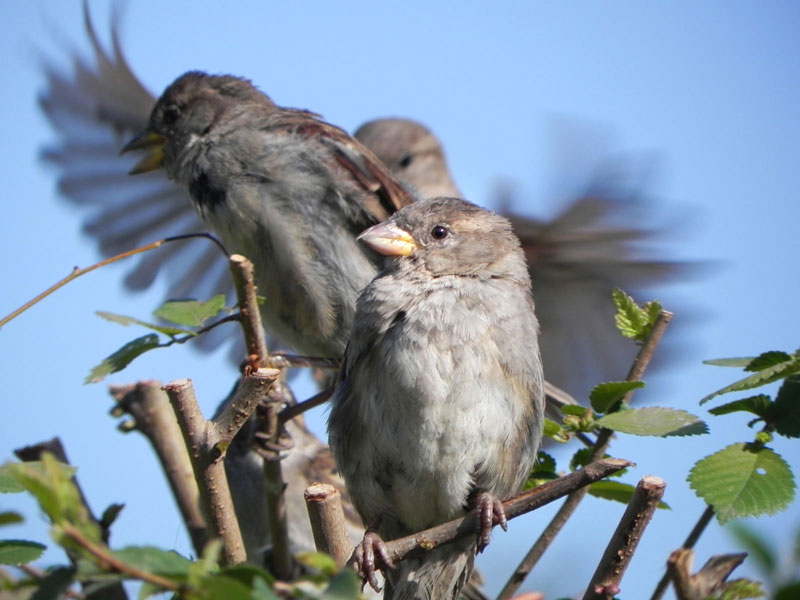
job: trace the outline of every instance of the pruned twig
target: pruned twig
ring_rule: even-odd
[[[588,491],[588,488],[580,488],[568,497],[517,567],[497,597],[498,600],[507,600],[511,598],[572,515]],[[632,381],[641,379],[673,315],[671,312],[662,310],[652,328],[649,336],[640,349],[633,363],[626,379]],[[613,433],[610,429],[601,429],[591,449],[588,461],[596,461],[604,456]],[[623,402],[630,403],[634,389],[624,397]]]
[[[170,405],[169,400],[160,383],[155,381],[143,381],[136,384],[120,386],[111,386],[110,393],[117,403],[115,410],[121,410],[135,418],[133,426],[147,438],[156,453],[189,534],[195,554],[200,557],[209,538],[206,522],[200,500],[200,492],[189,455],[174,413]]]
[[[338,566],[344,566],[348,559],[352,550],[352,546],[347,533],[342,505],[340,492],[332,485],[321,483],[314,483],[306,489],[304,495],[316,547],[318,551],[326,553],[333,557]]]
[[[582,600],[612,600],[619,592],[619,585],[646,527],[651,519],[663,496],[666,485],[662,479],[651,476],[646,476],[640,480],[632,497],[603,555],[584,595]]]
[[[694,550],[683,548],[672,552],[667,563],[667,568],[673,582],[678,600],[703,600],[713,597],[717,597],[726,587],[726,580],[733,571],[737,567],[746,559],[747,553],[712,556],[700,570],[692,576],[691,572],[694,556]]]

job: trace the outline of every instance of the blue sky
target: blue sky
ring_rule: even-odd
[[[248,76],[279,104],[311,109],[350,131],[369,118],[409,115],[428,124],[444,142],[455,177],[467,198],[486,205],[499,179],[511,182],[529,214],[552,215],[561,199],[585,184],[599,155],[642,157],[654,165],[649,187],[662,222],[675,228],[664,248],[675,258],[719,261],[720,269],[673,287],[664,296],[666,306],[692,304],[700,316],[680,331],[683,352],[671,368],[649,379],[640,399],[705,414],[696,401],[733,378],[736,373],[699,364],[705,358],[754,354],[767,349],[795,350],[800,337],[795,318],[798,290],[800,155],[800,6],[791,2],[567,2],[421,3],[212,3],[143,1],[127,5],[120,33],[131,67],[156,94],[181,72],[193,68]],[[0,415],[0,460],[10,459],[14,448],[60,434],[95,511],[120,500],[128,503],[114,530],[113,544],[153,544],[190,554],[190,547],[149,448],[140,437],[116,432],[105,385],[82,385],[89,367],[139,333],[101,321],[92,311],[103,310],[146,317],[162,297],[161,282],[147,293],[129,294],[120,286],[124,267],[111,267],[74,282],[0,331],[0,370],[5,376]],[[36,158],[41,147],[55,139],[35,101],[44,83],[39,61],[43,55],[59,62],[66,47],[89,52],[77,2],[4,3],[0,8],[0,121],[5,142],[0,147],[0,173],[5,183],[0,238],[5,258],[0,264],[0,313],[6,314],[77,266],[99,260],[91,241],[80,233],[81,212],[58,197],[54,172]],[[648,595],[669,552],[677,547],[703,509],[684,481],[692,462],[731,442],[749,439],[745,417],[710,418],[711,437],[662,440],[619,438],[611,450],[640,464],[628,480],[650,473],[665,478],[672,512],[660,512],[647,532],[622,587],[626,598]],[[573,595],[587,581],[624,507],[589,498],[524,588]],[[147,356],[110,382],[191,377],[208,413],[230,388],[231,373],[222,353],[208,357],[180,347]],[[480,560],[491,591],[497,589],[552,511],[543,510],[513,522]],[[27,524],[8,534],[45,540],[46,526],[33,505],[20,497],[0,497],[0,509],[15,508],[27,514]],[[755,522],[788,551],[788,534],[800,528],[796,505],[784,514]],[[715,523],[698,547],[698,562],[732,549],[728,536]],[[97,28],[107,41],[110,3],[90,2]],[[773,445],[799,471],[797,445],[779,441]],[[582,140],[580,146],[558,145],[566,129]],[[326,414],[320,412],[313,421],[321,433]],[[54,550],[46,560],[62,560]]]

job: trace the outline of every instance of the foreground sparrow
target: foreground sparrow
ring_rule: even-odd
[[[546,221],[508,212],[508,201],[503,208],[522,244],[531,272],[538,317],[541,324],[540,344],[547,380],[578,398],[586,398],[592,386],[609,379],[620,379],[626,374],[637,348],[618,334],[614,326],[611,290],[621,288],[635,295],[643,289],[689,273],[691,265],[647,258],[641,242],[651,240],[656,232],[645,229],[642,222],[644,206],[637,190],[633,191],[607,174],[601,174],[584,194],[568,203],[554,219]],[[380,158],[401,182],[411,187],[423,198],[438,196],[461,196],[450,174],[442,144],[427,127],[411,119],[387,118],[371,121],[361,126],[354,135]]]
[[[541,438],[544,384],[537,340],[538,332],[527,266],[519,242],[505,218],[457,198],[437,198],[421,201],[396,213],[391,219],[361,233],[361,241],[389,258],[382,271],[359,296],[355,322],[332,405],[329,423],[330,444],[354,505],[370,529],[353,555],[366,580],[376,588],[374,553],[385,572],[385,599],[455,599],[472,570],[475,552],[488,544],[492,523],[506,524],[500,501],[518,491],[528,476]],[[388,563],[381,538],[395,539],[464,515],[472,507],[480,512],[481,531],[477,537],[466,537],[394,566]]]

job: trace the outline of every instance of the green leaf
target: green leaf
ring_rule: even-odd
[[[569,441],[569,437],[565,433],[563,428],[555,422],[549,419],[545,418],[544,421],[543,435],[560,443],[565,443]]]
[[[585,416],[589,409],[583,406],[575,404],[565,404],[561,409],[565,415],[571,415],[581,417]]]
[[[316,552],[301,552],[295,557],[300,564],[312,570],[320,572],[329,576],[333,575],[338,571],[338,567],[332,557],[324,553]]]
[[[736,367],[743,368],[750,364],[756,357],[736,357],[732,358],[709,359],[702,361],[702,364],[727,367]]]
[[[193,331],[179,328],[164,326],[143,321],[130,316],[120,315],[104,311],[95,311],[97,315],[107,320],[124,326],[139,325],[159,332],[172,338],[177,335],[184,334],[193,336],[198,335]]]
[[[766,418],[774,428],[775,432],[786,437],[793,438],[800,438],[800,376],[793,375],[787,378],[779,389],[775,400],[770,407],[770,411]]]
[[[84,383],[96,383],[101,381],[109,374],[120,371],[136,358],[142,354],[148,351],[159,347],[159,339],[157,335],[153,334],[149,334],[131,341],[106,358],[98,365],[94,367],[84,381]]]
[[[556,467],[556,460],[549,454],[543,451],[538,451],[537,460],[531,472],[532,473],[555,473]]]
[[[194,300],[168,301],[153,313],[153,315],[175,324],[191,327],[200,327],[209,319],[224,311],[230,312],[231,309],[225,307],[225,296],[220,294],[205,302]]]
[[[615,288],[612,293],[612,299],[616,308],[615,323],[622,335],[640,342],[645,340],[649,334],[661,310],[661,305],[656,301],[647,302],[643,307],[639,307],[635,301],[623,291]]]
[[[800,372],[800,359],[794,356],[791,360],[779,363],[762,369],[751,375],[722,388],[702,398],[700,402],[701,405],[707,402],[717,396],[731,392],[748,390],[774,382]]]
[[[357,574],[350,569],[343,569],[331,579],[329,584],[321,596],[321,600],[352,600],[360,597],[361,581]]]
[[[792,355],[781,351],[768,351],[761,354],[748,363],[745,368],[746,371],[755,372],[761,371],[767,368],[775,366],[793,359]]]
[[[198,582],[196,591],[189,597],[199,600],[252,600],[250,589],[238,581],[219,574],[207,574]]]
[[[26,491],[26,487],[19,481],[15,470],[16,466],[23,463],[7,463],[0,466],[0,493],[20,493]],[[24,462],[26,470],[38,471],[41,475],[45,472],[41,461]],[[74,476],[78,468],[62,463],[58,463],[63,471],[70,477]]]
[[[47,547],[37,542],[21,540],[0,540],[0,564],[11,565],[17,565],[29,563],[39,558]]]
[[[723,524],[735,518],[773,514],[786,508],[794,500],[795,483],[791,469],[781,457],[769,448],[737,443],[706,457],[695,464],[688,477],[690,486],[700,498],[713,507],[718,520]]]
[[[36,591],[30,600],[48,600],[62,598],[62,595],[73,582],[75,573],[75,569],[64,567],[58,567],[49,570],[45,577],[36,581]]]
[[[602,480],[588,485],[588,493],[593,496],[626,504],[631,500],[636,488],[632,485],[616,481]],[[660,501],[657,508],[670,510],[670,507],[662,501]]]
[[[253,600],[279,600],[279,598],[270,585],[266,582],[264,578],[259,577],[254,579],[251,586],[253,598]]]
[[[12,524],[16,524],[24,522],[24,518],[21,514],[11,511],[4,511],[0,513],[0,526],[8,525]]]
[[[632,408],[606,415],[597,421],[597,425],[620,432],[643,436],[660,436],[658,437],[693,435],[703,434],[708,432],[706,424],[696,416],[682,410],[663,407],[647,407],[643,408]]]
[[[777,590],[774,596],[773,600],[797,600],[797,598],[800,598],[800,582],[793,582]]]
[[[222,568],[219,572],[229,578],[235,579],[240,582],[249,587],[253,587],[259,580],[267,583],[270,587],[275,582],[274,576],[267,571],[257,566],[245,563]]]
[[[754,598],[761,598],[766,595],[761,585],[761,583],[745,579],[737,579],[725,583],[722,587],[723,591],[718,600],[744,600]]]
[[[709,413],[717,416],[737,412],[749,412],[763,418],[768,414],[772,402],[769,396],[762,394],[730,402],[708,410]]]
[[[631,390],[644,387],[645,383],[641,381],[621,381],[619,382],[607,382],[596,385],[590,393],[590,402],[593,409],[598,413],[604,413],[608,412]]]

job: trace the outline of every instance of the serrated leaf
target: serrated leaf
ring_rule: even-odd
[[[159,346],[159,339],[157,335],[153,334],[148,334],[131,341],[106,358],[98,365],[94,367],[84,381],[84,383],[96,383],[102,381],[107,375],[122,370],[136,358],[142,354]]]
[[[22,540],[0,540],[0,564],[9,565],[17,565],[29,563],[39,558],[47,547],[37,542]]]
[[[623,336],[639,341],[646,339],[661,310],[661,304],[655,301],[648,302],[643,309],[632,298],[619,288],[612,291],[612,299],[616,308],[615,321],[617,328]]]
[[[701,405],[707,402],[717,396],[731,392],[748,390],[774,382],[800,372],[800,360],[794,357],[792,360],[780,363],[763,369],[751,375],[722,388],[702,398],[700,402]]]
[[[632,485],[616,481],[601,480],[591,484],[588,487],[588,493],[595,497],[627,504],[632,498],[636,488]],[[669,506],[661,500],[657,507],[661,509],[671,510]]]
[[[328,586],[321,595],[321,600],[352,600],[360,596],[361,580],[352,569],[343,569],[332,578]]]
[[[16,512],[12,511],[5,511],[0,513],[0,526],[22,523],[24,519],[22,515]]]
[[[220,294],[215,296],[209,300],[204,302],[193,300],[185,300],[169,301],[156,310],[153,315],[175,324],[191,327],[199,327],[203,325],[205,321],[217,315],[223,311],[230,311],[225,305],[225,296]]]
[[[756,357],[734,357],[732,358],[728,358],[710,359],[702,361],[702,364],[715,366],[744,368],[753,361]]]
[[[718,520],[722,524],[736,518],[772,514],[786,508],[794,498],[795,484],[791,469],[781,457],[769,448],[757,448],[749,444],[737,443],[706,457],[695,464],[688,477],[690,486],[700,498],[713,507]]]
[[[543,435],[560,443],[565,443],[569,441],[569,437],[565,433],[563,428],[555,422],[546,418],[544,420]]]
[[[696,416],[682,410],[663,407],[645,407],[643,408],[631,408],[606,415],[597,421],[597,425],[620,432],[643,436],[656,436],[660,437],[704,434],[708,432],[706,424]]]
[[[550,472],[554,473],[556,469],[556,460],[549,454],[543,451],[538,451],[537,460],[531,472],[536,472],[541,473]]]
[[[779,351],[768,351],[761,354],[748,363],[745,368],[746,371],[755,372],[761,371],[767,368],[775,366],[793,359],[791,355],[785,352]]]
[[[0,493],[20,493],[26,491],[26,487],[18,480],[15,470],[17,465],[23,463],[7,463],[0,466]],[[41,475],[45,472],[41,461],[30,461],[24,463],[26,470],[38,471]],[[65,474],[70,477],[74,476],[78,468],[62,463],[58,463]]]
[[[737,412],[749,412],[763,418],[767,415],[772,402],[769,396],[762,394],[730,402],[708,410],[709,413],[717,416]]]
[[[641,381],[620,381],[618,382],[607,382],[596,385],[590,393],[590,402],[593,409],[598,413],[606,413],[630,391],[636,389],[644,387],[645,383]]]
[[[790,376],[784,382],[779,389],[774,402],[771,406],[767,419],[773,425],[775,432],[786,437],[793,438],[800,438],[800,376]]]
[[[762,587],[760,582],[753,581],[745,579],[737,579],[725,583],[722,587],[723,589],[722,593],[719,597],[719,600],[744,600],[756,598],[761,598],[766,595]]]
[[[137,325],[157,331],[170,337],[183,334],[194,336],[197,334],[194,331],[150,323],[133,317],[102,311],[96,311],[95,314],[107,320],[124,326]]]

